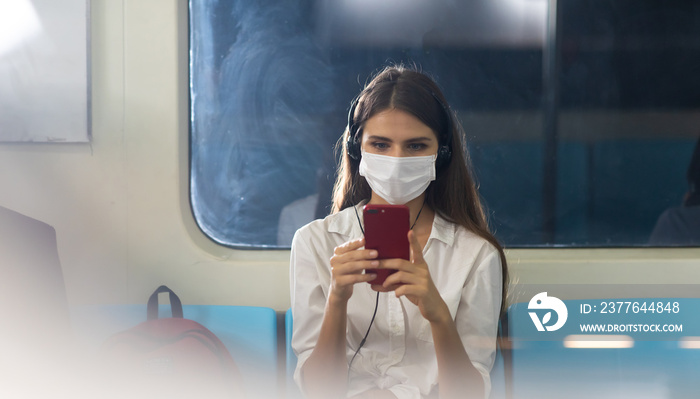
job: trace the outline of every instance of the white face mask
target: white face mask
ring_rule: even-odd
[[[373,192],[378,195],[392,205],[402,205],[414,199],[424,192],[432,181],[436,179],[436,172],[435,165],[436,155],[411,157],[396,157],[367,153],[363,151],[359,167],[359,174],[365,177]]]

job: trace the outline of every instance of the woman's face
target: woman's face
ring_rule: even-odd
[[[373,116],[364,123],[361,145],[364,151],[370,153],[395,157],[425,156],[436,155],[438,148],[437,138],[433,130],[411,114],[397,109],[388,109]]]

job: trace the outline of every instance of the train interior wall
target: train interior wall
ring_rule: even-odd
[[[288,251],[233,250],[214,243],[200,232],[190,210],[188,156],[188,51],[187,2],[180,0],[134,1],[126,0],[92,0],[91,5],[91,30],[90,53],[92,116],[90,144],[32,143],[0,143],[0,204],[55,227],[68,300],[70,305],[143,303],[154,288],[164,283],[179,293],[184,304],[266,306],[282,312],[289,307]],[[700,248],[667,249],[639,248],[594,249],[536,248],[507,250],[512,277],[517,284],[591,284],[596,287],[585,295],[614,298],[615,292],[606,292],[605,286],[617,284],[684,284],[700,282],[700,270],[696,266]],[[528,293],[514,289],[510,301],[526,301]],[[479,122],[488,126],[489,117],[483,117]]]

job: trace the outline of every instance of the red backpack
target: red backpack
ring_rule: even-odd
[[[181,397],[238,398],[243,396],[237,367],[232,357],[220,339],[204,326],[192,320],[183,318],[183,312],[180,300],[174,292],[165,286],[160,286],[149,298],[147,308],[147,321],[127,330],[116,334],[107,339],[102,346],[101,357],[108,369],[108,383],[112,388],[120,391],[119,395],[159,397]],[[161,291],[169,293],[172,318],[158,318],[158,295]]]

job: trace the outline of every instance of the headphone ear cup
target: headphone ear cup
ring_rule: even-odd
[[[351,159],[355,161],[359,161],[361,157],[360,145],[357,141],[358,127],[355,123],[354,118],[355,110],[357,106],[359,97],[352,101],[350,109],[348,113],[348,120],[346,130],[348,132],[348,136],[346,140],[346,153]]]
[[[346,150],[347,154],[351,159],[355,161],[359,161],[361,157],[361,153],[359,144],[354,140],[357,133],[352,134],[354,133],[348,129],[349,133],[348,137],[346,141]]]
[[[449,147],[450,146],[444,145],[439,148],[437,157],[436,161],[436,165],[437,169],[441,169],[447,166],[449,163],[451,159],[451,151]]]

